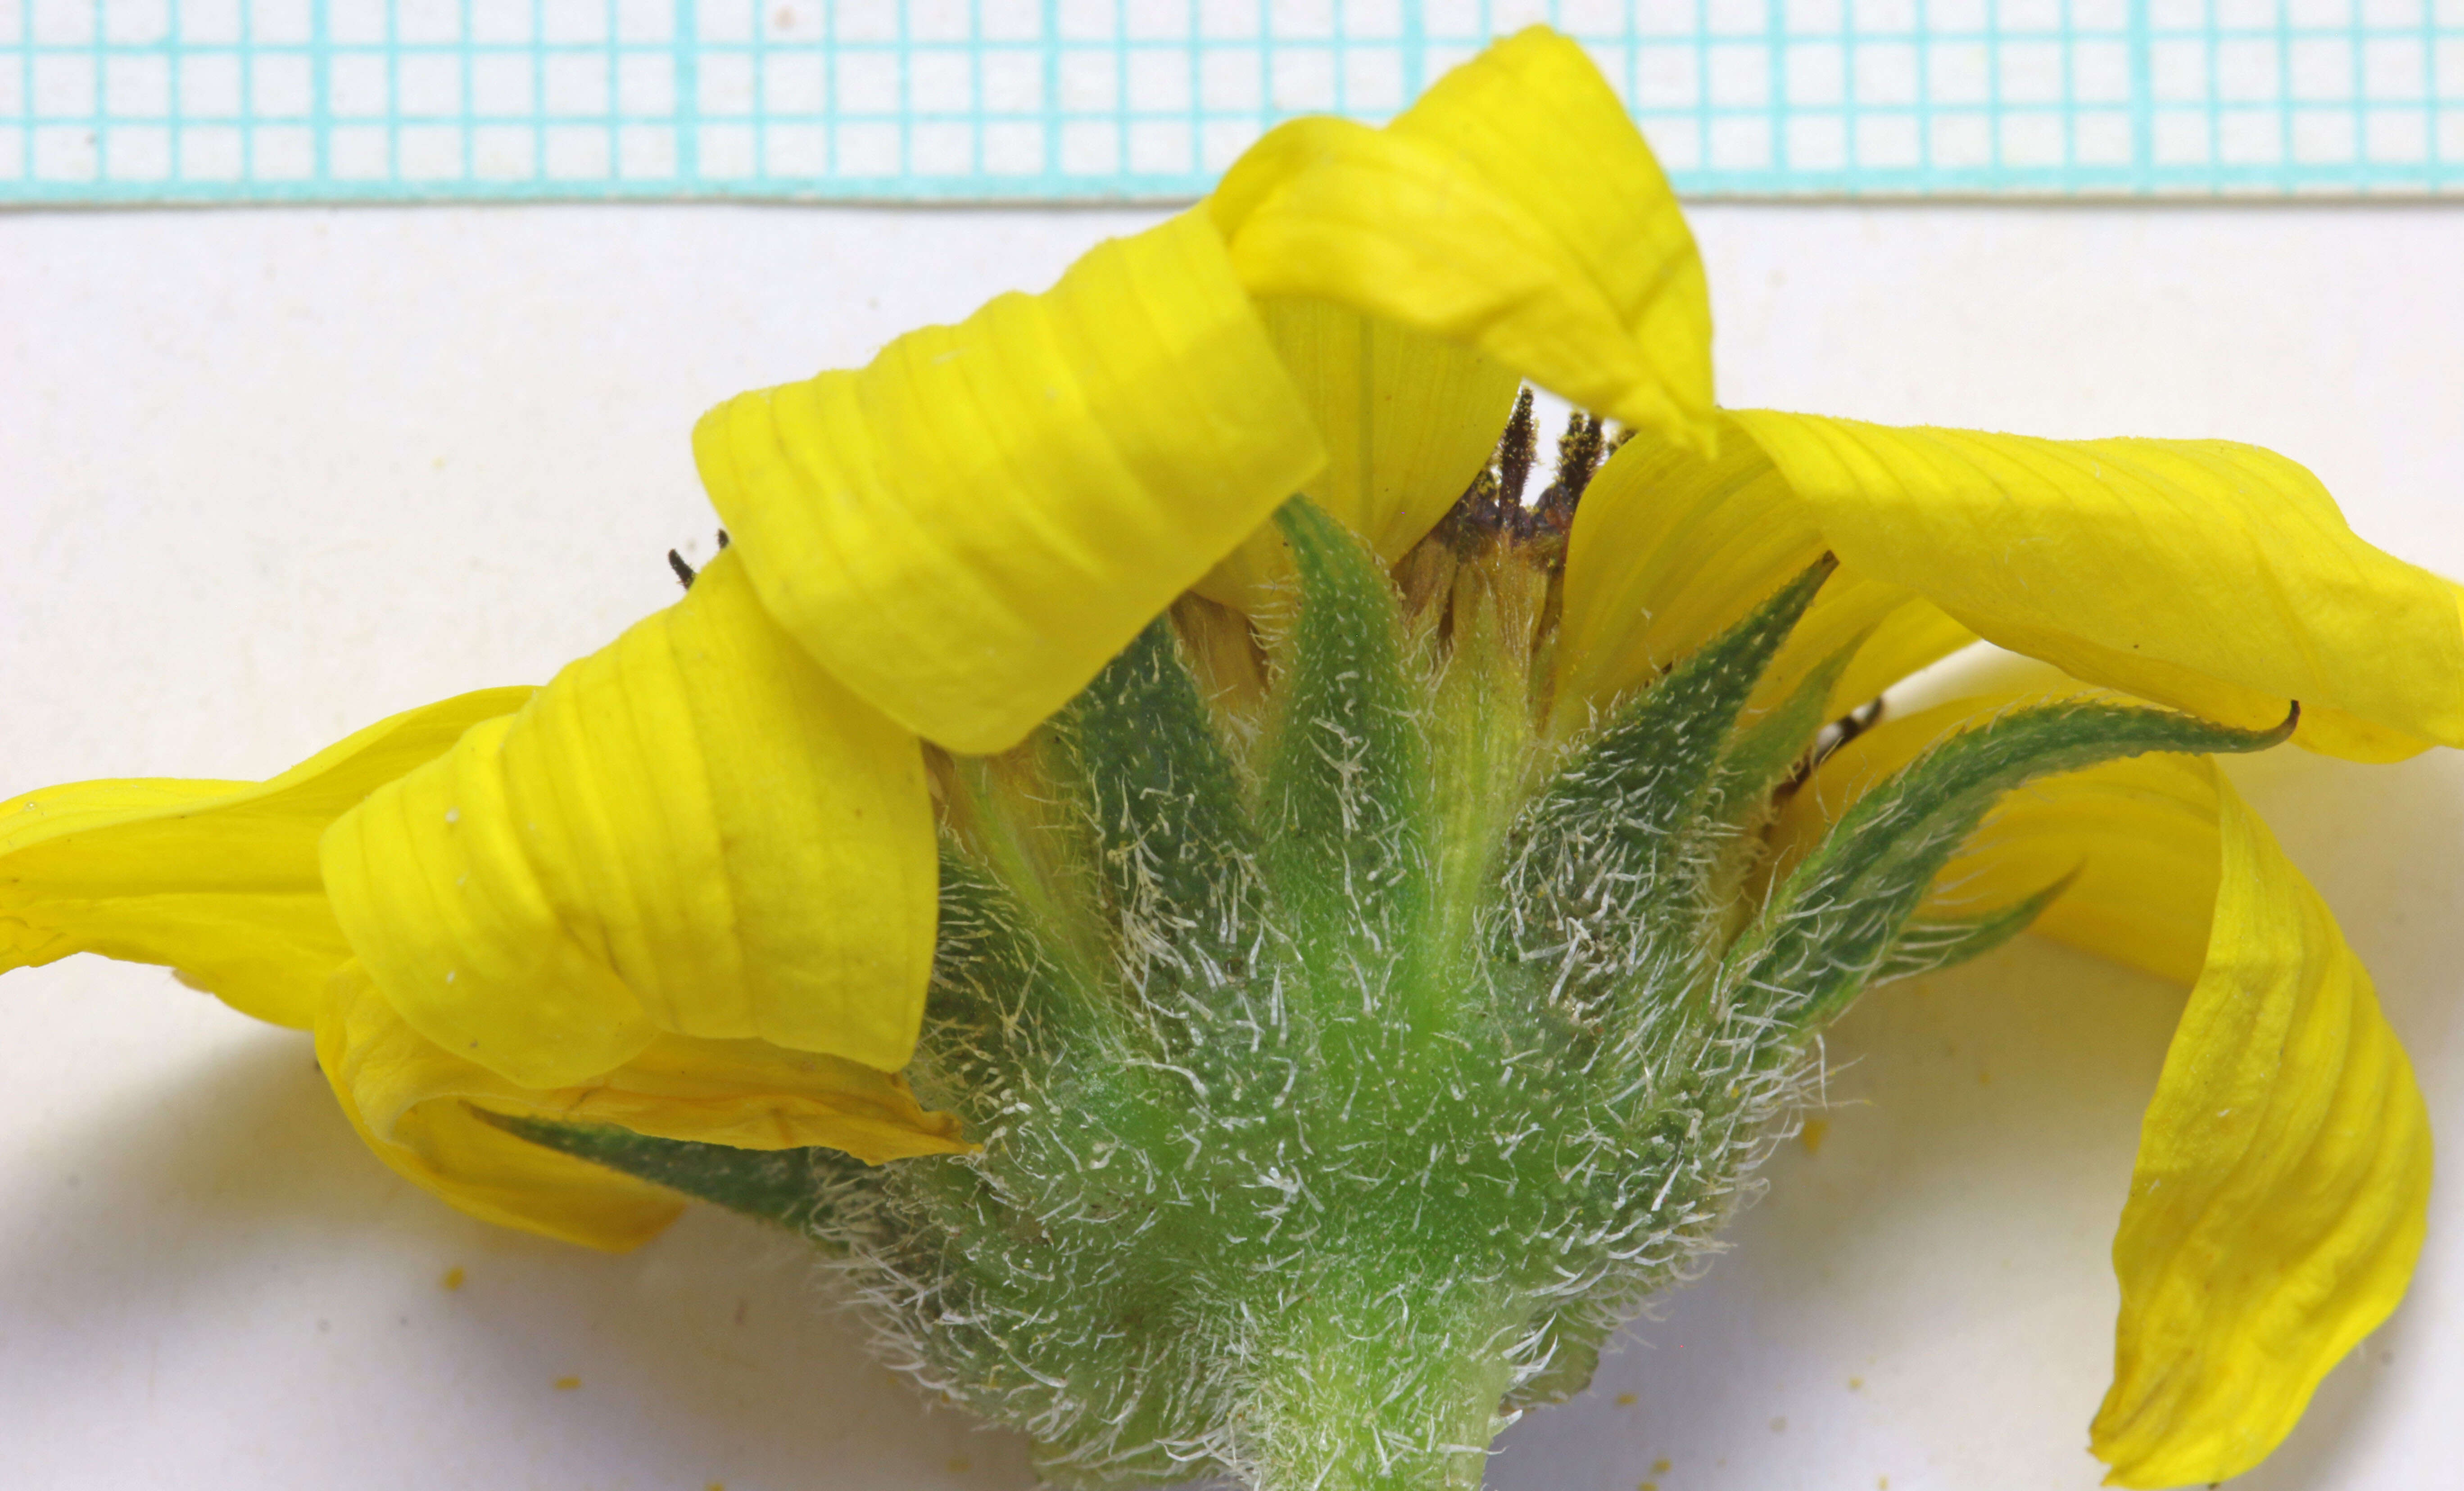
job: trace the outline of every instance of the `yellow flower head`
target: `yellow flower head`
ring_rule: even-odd
[[[1271,131],[1198,208],[1091,251],[1051,287],[895,340],[869,366],[735,397],[700,422],[693,449],[733,545],[664,610],[538,689],[475,692],[379,723],[267,783],[110,780],[49,789],[0,806],[0,969],[87,952],[165,965],[253,1016],[308,1028],[346,1115],[385,1162],[474,1215],[605,1248],[638,1244],[675,1214],[677,1193],[533,1140],[572,1123],[735,1150],[835,1150],[874,1164],[1000,1142],[919,1105],[907,1084],[936,956],[982,927],[943,928],[939,834],[985,838],[1001,774],[1169,611],[1181,651],[1233,711],[1283,667],[1294,596],[1349,538],[1446,625],[1543,640],[1513,685],[1437,697],[1529,760],[1561,758],[1659,681],[1781,615],[1742,717],[1819,724],[1980,637],[2061,669],[2066,698],[2150,700],[2253,741],[2296,713],[2295,744],[2364,762],[2464,743],[2464,615],[2455,586],[2363,543],[2308,471],[2261,449],[2207,441],[2053,441],[1718,407],[1704,268],[1668,186],[1614,96],[1574,44],[1538,28],[1491,47],[1383,129],[1311,118]],[[2168,1486],[2239,1474],[2283,1438],[2322,1374],[2400,1300],[2423,1237],[2431,1142],[2410,1070],[2332,915],[2208,758],[2157,743],[2006,799],[1931,881],[1921,924],[2040,932],[2192,985],[2150,1109],[2114,1253],[2123,1291],[2115,1382],[2092,1432],[2118,1485]],[[1728,890],[1786,896],[1895,781],[2036,700],[1990,695],[1888,722],[1815,759],[1755,826]],[[1526,509],[1527,381],[1622,428],[1602,465],[1603,426],[1577,421],[1568,486]],[[1528,571],[1483,560],[1478,525],[1431,535],[1452,514],[1539,530],[1547,562]],[[1509,755],[1470,751],[1429,766],[1475,804]],[[1503,810],[1444,844],[1506,842]],[[1487,1383],[1483,1415],[1545,1372]]]

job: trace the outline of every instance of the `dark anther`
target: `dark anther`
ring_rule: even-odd
[[[1519,394],[1488,467],[1480,471],[1436,528],[1435,537],[1465,558],[1500,538],[1518,545],[1539,544],[1529,552],[1533,561],[1552,570],[1562,564],[1564,545],[1579,499],[1603,460],[1631,432],[1622,430],[1613,442],[1604,422],[1580,410],[1573,413],[1558,443],[1556,468],[1551,486],[1528,506],[1525,497],[1536,453],[1537,425],[1532,389],[1527,386]]]
[[[683,559],[677,550],[670,549],[667,557],[671,568],[686,590],[690,591],[696,577],[696,570]]]
[[[724,550],[730,546],[731,539],[727,531],[723,528],[717,530],[716,540],[717,546],[720,550]]]
[[[1555,471],[1550,486],[1527,506],[1525,495],[1536,455],[1537,423],[1532,389],[1521,389],[1487,467],[1480,471],[1432,532],[1432,537],[1465,559],[1501,539],[1519,548],[1531,562],[1552,572],[1562,568],[1566,541],[1578,503],[1605,460],[1633,436],[1631,428],[1619,428],[1612,438],[1608,423],[1584,411],[1573,411],[1557,443]]]
[[[1598,468],[1607,448],[1604,423],[1578,409],[1573,412],[1559,441],[1554,477],[1534,507],[1540,527],[1561,535],[1570,531],[1580,497]]]
[[[1504,505],[1520,510],[1535,455],[1536,434],[1532,390],[1527,385],[1520,391],[1498,448],[1496,461],[1500,497]]]
[[[1461,496],[1437,524],[1431,537],[1453,550],[1461,558],[1469,558],[1482,550],[1499,531],[1498,479],[1493,469],[1485,469],[1478,472]]]
[[[1475,477],[1458,505],[1469,526],[1482,533],[1492,534],[1498,531],[1507,503],[1494,469],[1484,469]]]

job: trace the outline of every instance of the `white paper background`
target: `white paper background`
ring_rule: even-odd
[[[539,680],[674,594],[662,552],[711,549],[685,438],[693,416],[728,392],[860,360],[894,332],[1047,280],[1084,245],[1142,214],[697,208],[112,213],[0,217],[0,793],[121,774],[262,778],[385,713],[481,684]],[[79,958],[0,983],[0,1485],[52,1487],[1004,1488],[1029,1482],[1020,1443],[920,1404],[816,1298],[796,1248],[745,1222],[701,1211],[637,1256],[609,1259],[484,1228],[398,1182],[362,1152],[325,1096],[303,1038],[257,1027],[154,971]],[[2097,1483],[2083,1431],[2104,1385],[2115,1295],[2104,1253],[2179,993],[2068,952],[2032,944],[1869,1001],[1832,1039],[1838,1108],[1818,1156],[1791,1146],[1727,1259],[1608,1364],[1591,1393],[1511,1431],[1493,1480],[1520,1489],[2066,1491]],[[2464,213],[2431,208],[1721,208],[1697,213],[1715,285],[1725,401],[2076,435],[2127,432],[2250,438],[2309,462],[2367,537],[2454,575],[2464,558]],[[2454,1038],[2464,948],[2464,772],[2449,756],[2370,770],[2284,752],[2233,768],[2370,961],[2447,1135],[2464,1126],[2464,1051]],[[2254,1491],[2442,1484],[2464,1447],[2451,1406],[2464,1386],[2464,1215],[2442,1190],[2429,1255],[2406,1309],[2339,1371]]]

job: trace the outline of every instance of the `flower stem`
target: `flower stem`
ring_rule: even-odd
[[[1348,1279],[1327,1278],[1300,1300],[1243,1414],[1250,1485],[1260,1491],[1472,1491],[1481,1484],[1488,1444],[1506,1421],[1499,1409],[1512,1376],[1502,1348],[1508,1337],[1489,1301],[1463,1298],[1469,1291],[1383,1283],[1372,1260],[1369,1268]]]

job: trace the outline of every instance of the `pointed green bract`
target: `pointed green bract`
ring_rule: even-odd
[[[1714,812],[1723,820],[1744,828],[1768,808],[1772,793],[1794,775],[1823,728],[1829,723],[1824,712],[1832,691],[1865,638],[1861,634],[1813,670],[1784,702],[1737,731],[1721,766],[1720,800]]]
[[[1868,988],[1946,969],[1988,954],[2025,931],[2077,879],[2074,873],[2007,907],[1971,918],[1911,919],[1903,925],[1867,983]]]
[[[827,1227],[820,1213],[834,1181],[847,1173],[863,1169],[860,1161],[826,1148],[754,1151],[703,1143],[655,1138],[612,1126],[561,1123],[474,1109],[487,1122],[534,1143],[668,1187],[696,1198],[822,1239]]]
[[[1397,601],[1381,566],[1362,540],[1308,499],[1294,499],[1277,517],[1294,559],[1302,602],[1282,651],[1279,710],[1261,784],[1266,865],[1297,934],[1320,950],[1322,962],[1348,955],[1368,963],[1394,956],[1426,855],[1425,746],[1419,726],[1423,699],[1407,671]]]
[[[1691,976],[1685,962],[1702,948],[1706,891],[1722,838],[1715,814],[1722,775],[1747,699],[1834,565],[1825,559],[1616,713],[1550,782],[1511,832],[1501,923],[1506,955],[1517,962],[1555,964],[1552,996],[1582,1004],[1607,990],[1640,982],[1679,983]]]
[[[1875,978],[1935,876],[2002,794],[2035,778],[2150,752],[2218,754],[2262,750],[2289,738],[2299,713],[2272,731],[2241,731],[2169,712],[2102,702],[2072,701],[2017,711],[1943,742],[1860,799],[1780,888],[1770,906],[1728,956],[1726,995],[1801,1025],[1825,1019]]]
[[[1161,999],[1165,984],[1188,980],[1209,985],[1239,976],[1243,937],[1254,923],[1255,839],[1232,759],[1178,651],[1171,625],[1159,618],[1106,668],[1055,724],[1054,734],[1070,780],[1072,802],[1095,841],[1094,860],[1121,940],[1117,952],[1132,981]]]

